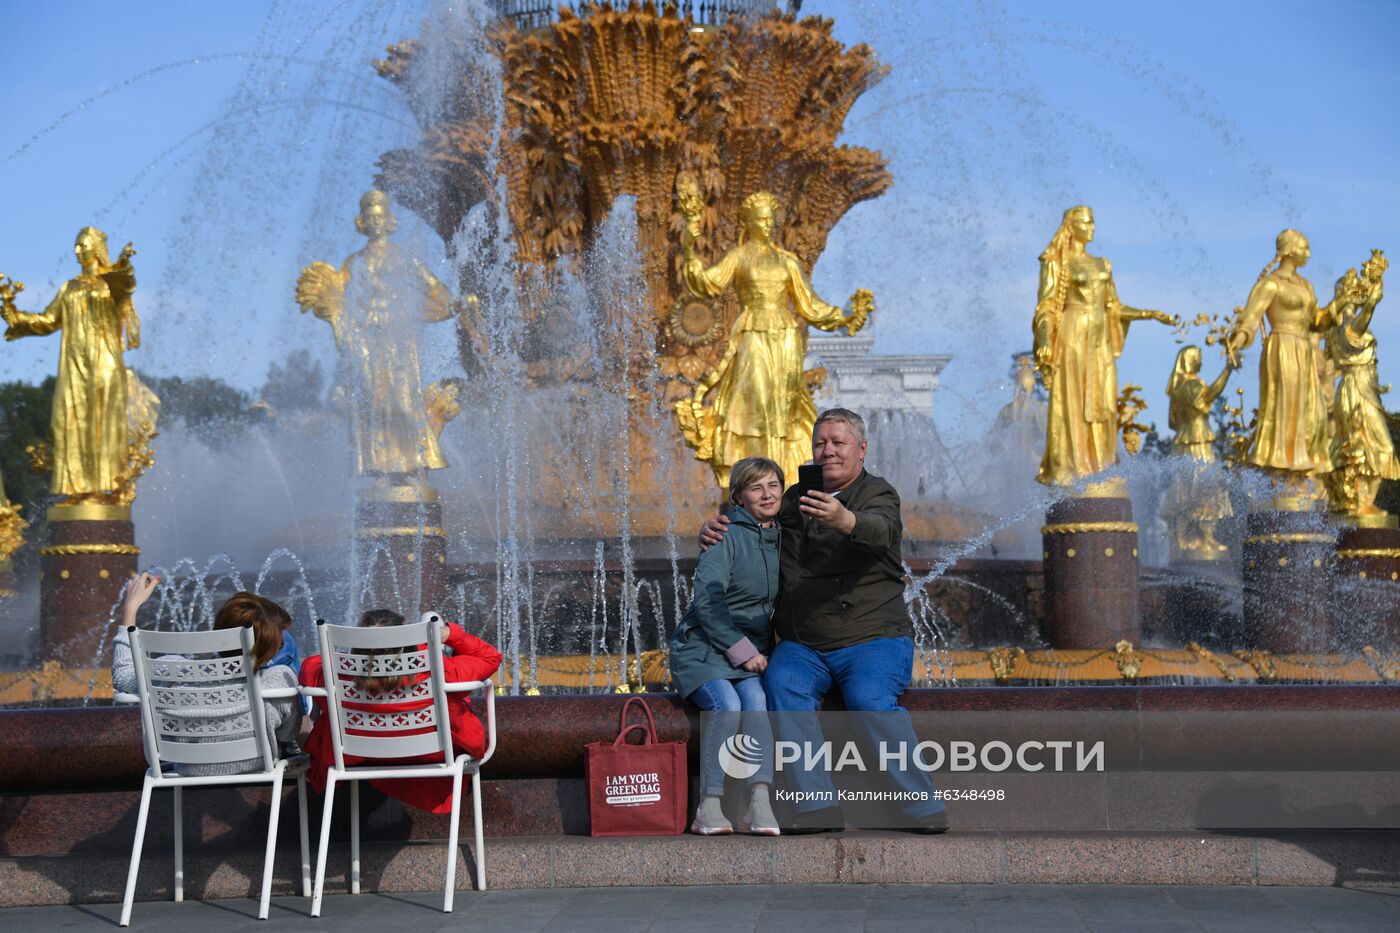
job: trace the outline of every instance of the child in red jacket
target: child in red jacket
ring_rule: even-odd
[[[466,682],[486,680],[500,667],[501,656],[495,648],[453,623],[442,626],[443,646],[453,652],[443,658],[443,671],[446,682]],[[450,778],[405,778],[369,782],[380,791],[405,803],[435,813],[451,813],[452,806]],[[484,727],[472,711],[466,694],[454,693],[446,697],[454,753],[480,757],[485,753],[486,739]],[[310,757],[309,782],[319,792],[324,794],[327,772],[334,762],[332,727],[327,714],[325,697],[315,699],[315,724],[303,746]],[[430,677],[426,671],[414,675],[386,678],[358,678],[357,687],[371,693],[383,693],[412,687]],[[306,687],[325,687],[322,657],[317,653],[303,660],[300,681]],[[359,622],[362,628],[404,624],[403,617],[387,609],[366,611]],[[378,712],[410,712],[430,706],[431,699],[406,701],[401,704],[373,704],[362,708]],[[379,761],[346,754],[346,766],[355,766]],[[429,758],[392,760],[396,764],[427,763]],[[342,706],[355,709],[355,703]]]

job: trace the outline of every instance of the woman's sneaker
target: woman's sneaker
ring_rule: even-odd
[[[745,819],[749,833],[772,836],[780,835],[779,825],[771,807],[768,784],[760,784],[752,787],[748,809]]]
[[[690,827],[692,833],[700,835],[720,835],[733,833],[733,826],[723,814],[720,798],[716,796],[706,796],[698,807],[695,818]]]

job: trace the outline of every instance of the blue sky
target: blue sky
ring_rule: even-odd
[[[906,3],[807,0],[803,12],[833,17],[839,39],[869,43],[892,71],[850,114],[845,142],[883,150],[896,180],[889,195],[854,209],[837,228],[813,276],[819,292],[840,301],[859,285],[875,290],[877,351],[953,353],[935,418],[954,437],[979,434],[1006,395],[1009,354],[1028,347],[1039,254],[1068,205],[1088,202],[1098,213],[1097,252],[1111,259],[1124,301],[1175,313],[1224,312],[1243,302],[1283,226],[1297,226],[1312,239],[1314,261],[1305,271],[1325,300],[1337,276],[1380,246],[1400,255],[1400,71],[1392,61],[1400,36],[1400,5],[1392,2]],[[129,362],[157,374],[213,374],[250,388],[261,383],[269,360],[301,346],[329,355],[325,329],[297,315],[290,293],[298,269],[313,259],[338,260],[357,245],[350,219],[378,154],[416,135],[396,94],[369,64],[389,42],[412,36],[431,4],[350,0],[266,3],[146,2],[118,8],[83,2],[15,5],[6,11],[7,54],[0,58],[0,186],[7,222],[0,237],[0,271],[27,281],[20,307],[37,311],[74,269],[70,246],[77,229],[92,222],[109,231],[114,249],[135,240],[145,345]],[[1150,419],[1165,421],[1162,391],[1177,347],[1166,330],[1138,324],[1121,365],[1121,379],[1145,385]],[[0,378],[37,379],[54,370],[58,339],[0,346]],[[1400,317],[1390,298],[1377,313],[1382,382],[1400,378]],[[405,217],[403,236],[432,260],[443,254],[431,235]],[[1257,372],[1253,355],[1235,382],[1253,391]],[[444,346],[428,366],[450,371],[453,355]]]

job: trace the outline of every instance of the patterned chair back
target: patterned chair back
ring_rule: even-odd
[[[425,613],[426,621],[394,626],[365,628],[318,623],[328,708],[333,724],[332,735],[337,768],[343,770],[345,754],[377,759],[432,757],[451,765],[453,753],[443,673],[440,616]],[[379,684],[365,682],[370,678],[378,680]]]
[[[190,632],[143,632],[133,626],[129,631],[141,708],[144,751],[153,775],[161,775],[166,764],[212,765],[259,760],[266,771],[273,767],[274,760],[253,653],[254,638],[251,627]]]

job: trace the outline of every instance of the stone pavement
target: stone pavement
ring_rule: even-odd
[[[268,923],[259,923],[254,899],[136,903],[132,930],[219,932],[239,930],[277,930],[385,933],[393,929],[581,933],[693,933],[889,931],[1004,931],[1018,933],[1062,931],[1237,931],[1333,931],[1353,933],[1400,930],[1400,888],[1032,885],[768,885],[493,891],[457,891],[454,914],[441,914],[441,893],[327,895],[320,920],[308,917],[308,899],[275,897]],[[17,933],[33,930],[109,931],[115,929],[120,904],[0,909],[0,928]]]

